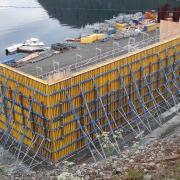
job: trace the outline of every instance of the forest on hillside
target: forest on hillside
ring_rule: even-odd
[[[71,26],[78,27],[78,28],[87,24],[87,22],[90,23],[101,22],[105,20],[105,19],[109,19],[121,12],[125,12],[128,13],[135,10],[138,11],[148,10],[152,9],[156,9],[162,5],[163,4],[167,3],[171,5],[171,7],[176,6],[180,3],[176,0],[124,0],[38,0],[38,1],[48,13],[51,18],[55,18],[59,20],[62,24],[66,24]]]

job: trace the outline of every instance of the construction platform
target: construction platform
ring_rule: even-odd
[[[45,80],[27,74],[6,65],[0,64],[0,99],[1,103],[0,110],[0,127],[3,131],[1,135],[0,140],[3,144],[4,148],[14,152],[15,156],[23,163],[28,161],[29,167],[33,167],[39,163],[37,159],[41,158],[45,161],[54,163],[67,158],[85,148],[89,151],[93,158],[96,159],[95,153],[102,157],[106,157],[101,142],[100,136],[106,133],[113,136],[112,141],[117,144],[115,150],[119,151],[118,144],[115,134],[125,132],[125,127],[129,127],[134,136],[138,136],[144,131],[151,132],[151,126],[150,121],[154,121],[160,127],[162,123],[162,118],[160,115],[172,107],[176,107],[179,103],[180,99],[180,36],[176,34],[152,45],[130,52],[126,55],[116,56],[116,51],[109,56],[112,58],[102,57],[107,60],[94,65],[90,61],[90,65],[87,69],[83,64],[76,65],[75,70],[71,69],[62,73],[61,71],[54,72]],[[123,132],[119,131],[123,128]]]
[[[51,52],[43,53],[48,57],[44,57],[45,55],[42,55],[42,57],[36,57],[32,60],[24,64],[23,64],[16,68],[21,71],[32,75],[35,76],[45,75],[59,68],[61,69],[65,69],[77,63],[77,65],[84,61],[88,61],[92,59],[96,56],[99,56],[99,62],[103,54],[107,54],[107,52],[112,52],[114,49],[117,53],[119,50],[119,54],[116,54],[116,56],[122,55],[127,53],[128,49],[127,48],[123,50],[122,48],[127,47],[127,46],[129,42],[129,38],[122,38],[122,39],[114,41],[115,40],[111,39],[106,42],[98,42],[84,45],[77,43],[77,48],[75,49],[67,50],[62,53],[52,54]],[[155,41],[158,42],[159,32],[159,30],[151,32],[150,32],[146,34],[142,34],[134,38],[135,42],[146,42],[143,44],[141,43],[141,47],[150,45],[155,43]],[[149,44],[144,40],[147,39],[147,35],[149,39],[153,39],[149,42]],[[85,68],[87,67],[86,65]]]

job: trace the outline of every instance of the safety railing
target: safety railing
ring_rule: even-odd
[[[119,46],[116,48],[113,47],[113,50],[108,51],[104,53],[101,53],[91,58],[87,59],[83,59],[83,60],[67,66],[61,67],[61,69],[58,65],[58,68],[46,73],[39,75],[38,74],[38,78],[45,79],[49,79],[47,78],[58,73],[62,73],[63,75],[63,77],[65,77],[70,74],[81,70],[84,68],[86,68],[96,64],[96,65],[106,61],[113,58],[118,57],[122,55],[132,53],[132,52],[147,46],[151,45],[160,41],[160,37],[159,30],[158,30],[153,37],[149,37],[149,34],[146,34],[146,39],[143,32],[142,34],[143,36],[143,40],[136,41],[135,38],[129,38],[128,44],[125,46]],[[165,37],[171,37],[171,32],[168,32],[163,34],[167,36]]]

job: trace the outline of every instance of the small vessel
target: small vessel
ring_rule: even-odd
[[[70,42],[80,42],[80,38],[69,38],[65,39],[65,41]]]
[[[20,47],[16,50],[19,52],[29,53],[38,52],[44,51],[46,49],[42,46],[32,46],[24,45]]]
[[[27,40],[23,43],[16,44],[9,47],[5,49],[6,53],[6,55],[16,53],[17,51],[22,52],[30,52],[41,51],[45,50],[43,48],[45,44],[44,43],[39,41],[39,39],[35,38],[31,38]]]
[[[27,39],[23,45],[26,46],[37,46],[35,47],[40,46],[44,46],[45,44],[44,43],[39,41],[39,39],[35,38],[30,38],[28,41]]]
[[[20,44],[15,44],[5,49],[6,53],[6,55],[15,53],[16,51],[17,53],[17,49],[21,47],[22,45],[23,47],[23,43],[18,43]]]

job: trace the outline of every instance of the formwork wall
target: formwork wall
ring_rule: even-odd
[[[43,141],[43,145],[40,153],[50,157],[49,153],[46,148],[50,144],[46,144],[48,143],[43,140],[44,133],[44,126],[43,122],[45,122],[48,115],[47,100],[47,83],[41,80],[35,78],[26,74],[21,73],[10,67],[5,65],[0,65],[0,99],[1,103],[0,108],[0,128],[6,131],[3,135],[4,141],[3,145],[7,147],[12,135],[14,137],[18,146],[24,145],[31,148],[36,151],[38,148],[40,143]],[[36,138],[36,143],[31,144],[34,138]],[[51,142],[50,138],[48,141]]]
[[[109,121],[114,129],[124,123],[123,117],[119,114],[118,109],[122,107],[130,121],[134,117],[130,110],[129,101],[133,102],[137,109],[138,113],[143,113],[135,88],[134,79],[138,86],[139,92],[145,103],[148,108],[153,107],[152,99],[149,95],[147,87],[148,82],[154,97],[157,97],[157,102],[161,103],[162,99],[156,95],[156,89],[160,89],[164,93],[164,97],[169,97],[168,93],[163,86],[166,80],[163,74],[165,72],[169,80],[175,78],[171,72],[173,70],[179,83],[180,37],[175,38],[152,46],[137,52],[111,60],[104,64],[87,69],[86,71],[75,74],[70,78],[64,79],[58,82],[50,83],[34,78],[18,72],[10,67],[4,65],[0,65],[1,99],[2,104],[0,118],[0,128],[5,130],[6,134],[11,134],[17,141],[17,143],[25,144],[26,146],[30,146],[33,151],[37,151],[44,157],[54,162],[70,156],[87,145],[82,130],[90,135],[92,139],[95,139],[95,134],[96,130],[93,126],[93,121],[97,122],[105,132],[109,130]],[[38,141],[31,146],[34,137],[38,137]],[[125,94],[124,90],[125,86],[127,90]],[[127,97],[126,93],[129,95],[130,99]]]

